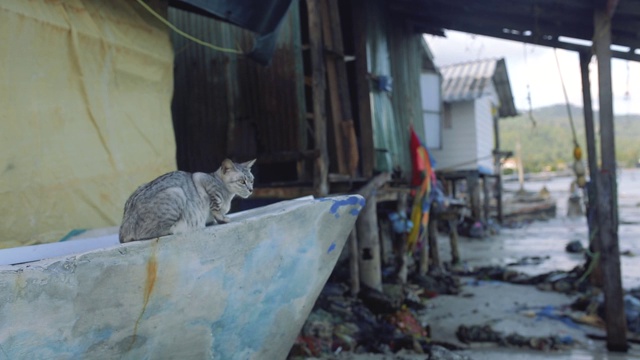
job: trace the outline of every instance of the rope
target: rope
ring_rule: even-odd
[[[591,261],[588,268],[587,269],[579,279],[578,282],[579,283],[583,282],[587,277],[591,274],[598,264],[600,259],[600,252],[598,252],[592,253],[588,248],[585,250],[587,255],[591,258]],[[592,229],[594,230],[590,233],[589,240],[589,244],[591,244],[594,238],[597,231],[597,229]]]
[[[220,47],[204,41],[194,37],[186,33],[179,29],[155,11],[148,5],[144,1],[140,0],[136,0],[141,6],[156,18],[172,30],[187,39],[206,47],[219,51],[229,53],[239,54],[243,54],[243,52],[239,50],[227,48]]]
[[[574,144],[575,147],[579,146],[576,134],[574,123],[572,116],[570,105],[567,93],[560,66],[556,48],[554,48],[554,53],[557,67],[562,86],[563,91],[569,119],[571,127]]]
[[[527,72],[527,82],[526,86],[527,92],[527,99],[529,107],[528,112],[529,118],[533,125],[533,127],[536,127],[536,122],[533,116],[533,110],[531,94],[530,85],[530,72]],[[527,53],[526,44],[527,43],[523,43],[523,51],[525,66],[528,69]],[[537,15],[536,17],[536,22],[537,20]]]

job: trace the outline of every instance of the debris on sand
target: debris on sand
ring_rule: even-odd
[[[569,336],[564,336],[528,337],[513,333],[505,335],[492,329],[490,325],[476,325],[470,326],[460,325],[457,330],[456,335],[460,341],[464,343],[481,342],[486,343],[488,342],[495,343],[501,346],[511,347],[526,348],[543,351],[558,350],[568,349],[573,343],[573,339]]]

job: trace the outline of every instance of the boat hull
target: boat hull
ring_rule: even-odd
[[[228,224],[210,227],[200,231],[119,245],[75,255],[0,268],[0,320],[0,354],[10,359],[64,359],[77,358],[122,359],[284,359],[332,270],[365,200],[355,195],[303,201],[284,202],[245,212]]]

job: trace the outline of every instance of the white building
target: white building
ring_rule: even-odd
[[[517,116],[504,59],[490,59],[447,66],[439,68],[442,79],[442,100],[444,104],[440,123],[426,122],[426,132],[431,134],[425,140],[431,154],[436,161],[436,168],[439,172],[476,171],[483,175],[491,175],[496,174],[494,155],[494,150],[499,150],[499,141],[496,143],[499,117]]]

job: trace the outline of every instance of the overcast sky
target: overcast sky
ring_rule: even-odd
[[[530,92],[532,108],[536,108],[565,102],[553,48],[539,46],[452,31],[446,31],[446,38],[429,35],[425,37],[434,56],[434,61],[438,66],[489,58],[505,58],[515,103],[519,112],[525,112],[530,108],[526,95]],[[640,115],[640,63],[631,61],[612,59],[612,76],[614,103],[614,114],[623,115],[633,113]],[[575,52],[558,49],[557,54],[570,103],[582,107],[579,55]],[[590,76],[594,109],[598,109],[597,66],[594,56],[590,65]]]

